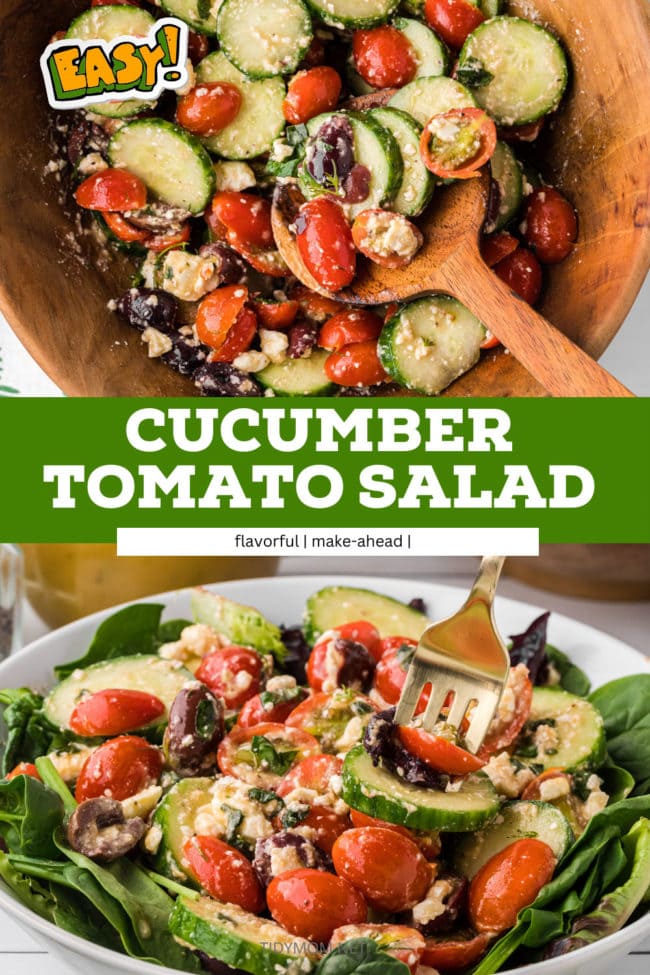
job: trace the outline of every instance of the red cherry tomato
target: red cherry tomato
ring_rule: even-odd
[[[258,300],[255,305],[255,309],[261,326],[267,329],[278,330],[283,331],[287,329],[294,323],[300,307],[297,301],[285,301],[275,302]]]
[[[324,794],[327,790],[329,782],[333,776],[340,776],[343,764],[342,760],[336,756],[319,754],[310,756],[302,760],[289,771],[282,779],[276,791],[277,795],[283,798],[296,789],[308,789]]]
[[[238,715],[237,726],[244,728],[248,728],[264,722],[279,723],[284,723],[295,708],[307,697],[308,693],[305,689],[299,689],[299,694],[286,701],[281,700],[269,707],[265,707],[259,694],[247,701]]]
[[[417,71],[418,63],[413,47],[403,32],[390,25],[386,25],[367,30],[356,30],[353,36],[352,51],[356,70],[367,83],[375,88],[401,87],[413,80]]]
[[[241,354],[249,349],[257,333],[258,323],[256,313],[250,308],[244,308],[239,314],[219,349],[209,354],[208,361],[214,361],[231,363]]]
[[[285,119],[291,124],[303,124],[319,114],[334,110],[338,102],[342,85],[341,79],[337,71],[331,67],[322,65],[297,73],[289,84],[287,95],[283,103],[283,111]]]
[[[207,223],[217,238],[224,239],[236,249],[243,247],[262,250],[272,248],[274,244],[271,221],[271,205],[267,200],[252,193],[224,191],[215,194],[206,215]]]
[[[518,247],[517,249],[494,266],[493,270],[516,294],[530,305],[534,305],[540,296],[543,282],[541,267],[533,252],[523,247]]]
[[[356,925],[347,925],[337,929],[333,934],[328,946],[329,951],[353,938],[368,938],[374,941],[381,950],[405,964],[413,975],[417,971],[425,945],[425,940],[418,930],[405,926],[390,924],[360,924]]]
[[[124,211],[140,209],[146,205],[147,193],[145,184],[136,176],[123,169],[113,169],[109,168],[98,172],[90,176],[79,185],[74,194],[76,202],[83,208],[101,211]]]
[[[350,284],[354,278],[356,270],[356,253],[350,228],[341,205],[330,197],[323,196],[306,202],[301,206],[295,222],[297,247],[304,264],[320,286],[327,290],[335,292]]]
[[[233,237],[232,245],[245,259],[249,265],[260,273],[274,277],[286,277],[290,272],[279,251],[275,249],[264,250],[251,248],[244,244],[237,242]]]
[[[247,728],[235,726],[219,745],[217,759],[219,767],[224,774],[231,775],[254,786],[259,785],[265,788],[275,788],[289,769],[306,757],[320,753],[320,747],[316,738],[304,731],[284,724],[267,722]],[[284,769],[280,771],[270,766],[264,755],[254,753],[253,748],[255,738],[265,738],[278,754],[280,760],[284,759],[286,763]]]
[[[370,827],[387,829],[399,833],[409,839],[412,839],[411,831],[405,827],[395,824],[388,823],[354,809],[350,809],[350,816],[353,826],[359,828],[365,828]]]
[[[395,302],[389,304],[386,308],[384,316],[384,322],[388,322],[391,318],[395,316],[399,310],[399,304]]]
[[[432,881],[432,874],[430,866],[414,842],[393,830],[372,828],[353,828],[338,838],[332,850],[332,858],[336,872],[362,892],[369,905],[374,909],[391,913],[407,910],[423,899]]]
[[[200,303],[198,308],[195,326],[197,335],[200,341],[214,349],[220,349],[224,343],[228,334],[248,300],[249,294],[247,287],[240,285],[229,285],[210,292]]]
[[[374,686],[384,700],[389,704],[396,704],[400,697],[402,689],[406,679],[406,674],[409,665],[408,658],[404,659],[404,652],[400,652],[402,647],[406,648],[406,654],[410,648],[417,646],[416,642],[406,638],[390,638],[401,641],[398,646],[385,651],[377,664],[374,681]],[[422,713],[426,707],[431,692],[427,687],[422,694],[416,710],[416,714]]]
[[[426,0],[424,9],[426,21],[451,48],[460,49],[468,36],[485,18],[482,12],[468,0]]]
[[[217,134],[233,122],[239,113],[242,101],[241,91],[232,84],[217,82],[207,83],[202,81],[179,99],[176,111],[176,120],[184,128],[194,134],[205,137]]]
[[[549,882],[554,873],[556,862],[553,852],[549,846],[538,839],[526,838],[514,842],[489,859],[480,869],[471,881],[469,895],[469,915],[471,923],[477,931],[493,934],[498,934],[514,926],[519,912],[533,902],[542,888]]]
[[[414,832],[405,827],[386,822],[355,810],[351,808],[350,817],[353,827],[379,827],[400,833],[414,842],[428,861],[433,862],[437,860],[441,851],[440,841],[436,833],[432,832],[420,833]]]
[[[5,780],[9,781],[21,775],[23,775],[40,780],[40,776],[34,764],[32,763],[21,762],[17,765],[5,776]]]
[[[336,626],[334,630],[341,638],[362,644],[374,657],[381,640],[380,633],[374,625],[366,620],[358,620]]]
[[[403,215],[376,208],[369,208],[360,213],[354,221],[352,228],[353,241],[358,251],[375,263],[386,268],[397,269],[408,266],[423,243],[423,236],[419,229]],[[396,227],[395,236],[401,236],[405,245],[403,253],[399,253],[395,247],[387,246],[383,241],[392,234],[391,227]]]
[[[344,925],[366,922],[367,906],[361,894],[344,879],[323,871],[305,868],[284,873],[274,878],[267,890],[267,901],[270,912],[275,921],[292,934],[320,943],[327,943],[336,929]]]
[[[326,360],[324,370],[329,379],[336,384],[344,386],[371,386],[391,381],[378,358],[376,340],[353,343],[333,353]]]
[[[522,677],[515,687],[515,700],[514,713],[511,719],[505,724],[499,724],[489,731],[478,753],[478,757],[487,761],[491,755],[507,749],[516,738],[529,716],[531,709],[533,693],[532,683],[528,677]]]
[[[133,225],[118,212],[113,212],[107,211],[103,213],[103,218],[110,231],[120,240],[127,242],[146,242],[151,236],[149,232]]]
[[[325,349],[337,351],[348,345],[369,340],[377,340],[383,327],[383,320],[375,313],[365,309],[353,309],[339,312],[327,321],[322,327],[319,334],[318,345]]]
[[[188,33],[188,55],[194,66],[206,57],[209,52],[209,41],[206,35],[190,30]]]
[[[328,317],[338,314],[342,308],[340,303],[310,290],[301,284],[292,289],[291,297],[298,302],[300,309],[305,317],[313,321],[320,323],[325,322]]]
[[[426,167],[439,178],[467,179],[476,176],[480,168],[487,163],[494,153],[497,141],[496,126],[490,117],[481,109],[469,108],[452,109],[433,117],[423,130],[420,143],[420,156]],[[448,122],[458,130],[453,139],[447,138],[443,128],[437,136],[435,126],[440,123],[444,124]]]
[[[214,695],[223,699],[227,709],[238,709],[250,698],[259,693],[263,664],[263,658],[253,650],[235,645],[231,645],[206,654],[196,672],[196,678],[208,686]]]
[[[165,705],[157,696],[137,690],[121,689],[104,689],[85,697],[76,705],[69,719],[70,728],[77,734],[83,737],[101,736],[106,737],[118,735],[144,727],[165,713]]]
[[[172,232],[152,235],[147,239],[146,243],[147,249],[159,253],[172,249],[188,242],[190,238],[190,224],[186,223],[180,230]]]
[[[481,240],[481,255],[485,263],[490,267],[492,267],[511,254],[519,247],[519,241],[512,235],[506,232],[499,232],[483,236]]]
[[[421,729],[408,726],[399,726],[398,731],[398,736],[406,749],[436,770],[452,775],[466,775],[482,768],[485,763],[476,756],[445,739],[427,732]]]
[[[136,736],[120,736],[104,743],[89,755],[81,770],[76,786],[75,795],[77,802],[82,802],[87,799],[104,796],[120,801],[130,797],[157,782],[163,767],[163,753],[144,739]]]
[[[533,192],[528,198],[524,223],[524,238],[541,262],[547,264],[555,264],[564,260],[572,251],[577,237],[578,229],[576,213],[569,201],[558,191],[551,187],[543,186]]]
[[[305,827],[314,833],[313,843],[330,856],[334,844],[340,836],[350,829],[351,825],[349,815],[338,813],[326,806],[312,806],[308,814],[300,825]]]
[[[258,914],[264,909],[265,903],[264,894],[251,863],[242,852],[213,836],[194,836],[184,844],[183,853],[189,864],[191,873],[205,891],[212,897],[222,902],[234,904],[251,913]]]
[[[554,767],[545,770],[534,778],[525,788],[521,795],[521,799],[525,801],[531,800],[538,801],[542,800],[541,789],[542,784],[547,781],[561,778],[566,780],[570,790],[571,782],[571,778],[562,768]]]
[[[485,953],[490,943],[490,937],[485,933],[478,934],[473,931],[459,931],[450,936],[427,938],[425,948],[422,957],[422,964],[434,968],[444,975],[449,972],[465,971],[474,965]]]

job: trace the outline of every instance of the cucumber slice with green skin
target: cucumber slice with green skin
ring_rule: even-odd
[[[569,770],[585,767],[598,768],[606,758],[606,744],[602,717],[595,707],[586,700],[556,687],[534,687],[531,712],[518,743],[516,757],[524,762],[531,761],[546,768],[556,767]],[[548,732],[540,734],[537,728],[531,726],[531,721],[534,725],[549,724]],[[544,747],[537,747],[544,740]]]
[[[286,124],[282,108],[286,92],[285,82],[279,77],[253,81],[241,72],[219,51],[209,55],[200,62],[196,69],[196,81],[210,83],[221,82],[236,86],[241,94],[242,100],[239,112],[234,121],[217,134],[203,139],[203,143],[210,152],[229,160],[245,160],[254,158],[270,151],[275,140],[281,137]]]
[[[575,838],[568,821],[557,808],[549,803],[537,801],[512,801],[503,805],[497,818],[480,832],[461,837],[453,855],[453,863],[461,874],[471,880],[480,869],[489,859],[514,842],[523,838],[536,838],[550,846],[558,863]]]
[[[175,937],[210,956],[234,968],[256,975],[281,975],[285,971],[290,975],[306,974],[314,968],[320,957],[310,942],[288,932],[274,922],[249,913],[234,905],[220,902],[208,897],[192,900],[181,896],[177,900],[169,918],[169,929]]]
[[[388,107],[373,109],[370,114],[386,129],[391,132],[400,148],[403,164],[403,175],[400,187],[390,207],[397,212],[410,217],[417,216],[422,213],[431,200],[436,184],[436,180],[421,160],[419,148],[422,129],[410,115],[397,109]]]
[[[217,33],[221,49],[228,59],[241,71],[251,78],[258,79],[293,73],[311,45],[313,34],[311,16],[302,0],[258,0],[252,5],[249,0],[223,0],[217,14]]]
[[[127,169],[142,180],[154,197],[171,205],[185,209],[194,214],[202,213],[210,201],[216,186],[216,178],[210,157],[198,139],[180,127],[166,120],[146,118],[127,123],[114,134],[109,145],[109,157],[112,166]]]
[[[365,0],[361,3],[357,0],[307,0],[309,6],[325,24],[337,28],[352,28],[357,29],[370,27],[386,22],[398,7],[400,0]]]
[[[293,359],[289,358],[278,364],[271,364],[260,372],[255,374],[258,381],[266,388],[273,390],[276,396],[283,397],[306,396],[322,396],[331,395],[334,389],[334,385],[324,372],[324,365],[330,353],[324,350],[315,349],[308,358]]]
[[[394,599],[368,590],[342,586],[331,586],[320,590],[309,598],[306,605],[303,625],[306,639],[310,645],[314,645],[320,636],[326,631],[349,622],[367,620],[375,626],[382,637],[397,636],[418,640],[429,622],[425,615]]]
[[[110,41],[122,36],[146,36],[156,20],[146,11],[136,7],[123,5],[92,7],[73,20],[67,32],[66,38],[83,41],[96,40]],[[121,118],[135,115],[154,106],[155,100],[130,99],[119,101],[98,103],[92,106],[92,113],[106,117]]]
[[[425,126],[434,116],[456,108],[476,107],[476,99],[466,87],[453,79],[443,76],[430,78],[419,78],[402,87],[390,100],[389,107],[403,110],[413,117],[420,125]]]
[[[393,26],[403,33],[412,46],[418,63],[418,67],[415,78],[440,76],[446,73],[449,63],[449,51],[441,39],[425,24],[420,21],[401,17],[397,17],[393,22]]]
[[[417,829],[459,832],[476,831],[497,816],[500,805],[499,798],[490,780],[484,774],[474,774],[466,777],[457,791],[449,792],[424,788],[404,781],[380,766],[376,767],[362,744],[349,752],[344,761],[342,776],[342,798],[352,808],[384,821]]]
[[[510,126],[530,123],[555,110],[562,99],[568,80],[568,69],[566,57],[558,41],[549,31],[540,26],[517,17],[499,16],[482,23],[468,37],[459,55],[459,70],[472,58],[494,77],[490,82],[474,91],[477,102],[498,124]]]
[[[154,869],[170,879],[181,880],[191,886],[198,886],[183,867],[184,858],[183,849],[189,837],[195,833],[194,823],[198,810],[209,803],[211,798],[210,788],[213,784],[213,779],[202,777],[184,779],[174,785],[165,795],[152,816],[151,826],[160,830],[160,844],[151,857]]]
[[[495,17],[499,15],[503,8],[503,0],[481,0],[480,5],[481,10],[487,19]]]
[[[176,696],[186,683],[194,680],[192,674],[175,661],[166,660],[154,655],[133,655],[95,664],[84,669],[75,671],[53,689],[45,699],[44,708],[47,718],[55,725],[64,729],[70,729],[69,718],[83,695],[109,689],[123,689],[145,691],[158,697],[165,705],[166,711],[149,726],[156,726],[166,723],[167,713]]]
[[[210,626],[217,632],[224,635],[234,643],[252,648],[263,654],[271,654],[281,661],[286,654],[286,649],[281,641],[279,628],[255,609],[235,602],[205,589],[197,588],[192,591],[191,600],[191,608],[194,621]]]
[[[216,6],[212,0],[160,0],[160,4],[165,12],[180,19],[189,25],[195,31],[211,36],[217,35],[216,15],[210,9]]]
[[[351,122],[354,142],[354,156],[356,163],[366,166],[370,173],[370,181],[368,195],[365,200],[354,204],[345,204],[346,212],[352,221],[360,212],[369,208],[384,207],[391,203],[401,184],[403,173],[402,157],[399,146],[393,136],[370,114],[363,114],[355,112],[340,112],[320,115],[309,121],[307,127],[310,137],[315,136],[323,124],[334,115],[343,115]],[[299,181],[302,192],[308,199],[325,194],[328,190],[311,178],[303,162],[299,169]]]
[[[406,387],[431,395],[437,394],[476,363],[480,354],[480,346],[486,334],[485,328],[473,314],[455,299],[445,295],[432,295],[403,306],[385,325],[379,338],[378,355],[384,368],[394,380]]]
[[[522,170],[510,146],[502,141],[498,141],[490,163],[492,177],[498,185],[499,191],[499,208],[497,216],[493,223],[487,224],[484,228],[484,233],[489,233],[503,229],[517,214],[521,206],[523,198],[523,181]]]

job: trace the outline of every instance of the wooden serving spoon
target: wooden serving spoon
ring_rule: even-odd
[[[290,227],[303,198],[295,182],[279,183],[275,192],[272,216],[273,230],[277,247],[294,275],[310,289],[341,302],[360,305],[373,305],[410,300],[434,292],[442,292],[453,296],[469,309],[502,343],[549,393],[555,396],[605,397],[634,395],[586,353],[521,299],[487,267],[480,254],[479,241],[488,202],[490,175],[485,171],[477,178],[460,180],[438,192],[423,218],[418,222],[426,243],[406,268],[388,269],[366,260],[360,262],[356,278],[350,287],[334,294],[327,292],[318,284],[302,262]],[[352,108],[368,108],[368,98],[377,105],[376,95],[352,100]]]

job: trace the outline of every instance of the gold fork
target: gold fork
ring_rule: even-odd
[[[432,731],[449,694],[453,692],[453,699],[444,720],[459,729],[466,715],[469,726],[463,735],[465,747],[475,754],[482,744],[497,707],[507,679],[510,665],[508,651],[495,626],[493,615],[493,605],[497,584],[504,561],[503,556],[487,556],[482,559],[479,571],[467,600],[458,612],[450,617],[427,627],[421,637],[411,662],[394,718],[397,724],[408,724],[413,718],[420,696],[427,685],[431,685],[430,697],[423,715],[418,716],[418,722],[426,731]]]

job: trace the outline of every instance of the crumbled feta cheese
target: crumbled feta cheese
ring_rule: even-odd
[[[533,736],[533,742],[537,749],[537,760],[544,760],[548,754],[554,754],[557,750],[560,740],[556,728],[546,724],[541,724],[535,730]]]
[[[346,752],[358,744],[363,735],[364,727],[362,720],[360,716],[353,716],[347,723],[343,733],[335,744],[337,752]]]
[[[176,94],[181,97],[188,94],[196,85],[196,77],[193,65],[191,59],[186,59],[186,68],[188,79],[185,85],[180,88],[176,89]]]
[[[263,329],[259,329],[259,334],[261,351],[268,359],[271,363],[278,364],[284,361],[287,357],[287,351],[289,342],[288,335],[280,331]]]
[[[599,778],[596,774],[591,774],[587,780],[586,785],[590,792],[588,797],[583,806],[582,816],[586,824],[594,815],[600,812],[606,807],[609,800],[609,796],[602,789],[603,780]]]
[[[252,168],[247,164],[243,162],[229,161],[221,161],[214,164],[216,179],[217,190],[222,191],[239,192],[255,186],[256,184],[256,177]]]
[[[143,840],[145,850],[154,856],[156,854],[162,841],[163,835],[162,829],[159,825],[155,824],[148,830]]]
[[[490,733],[495,733],[510,723],[514,717],[517,701],[529,679],[528,668],[523,664],[519,664],[515,667],[510,669],[507,681],[500,699],[496,714],[490,726]]]
[[[303,863],[296,848],[291,845],[286,847],[272,847],[270,855],[270,867],[272,876],[274,877],[291,870],[300,869],[304,867]]]
[[[99,152],[92,152],[82,157],[77,168],[79,174],[86,177],[109,168],[108,164]]]
[[[147,344],[148,348],[148,358],[160,357],[172,349],[173,344],[170,336],[149,325],[141,334],[141,340]]]
[[[361,249],[370,255],[375,254],[380,257],[386,258],[397,257],[410,262],[422,245],[422,237],[414,226],[407,218],[400,214],[383,211],[373,211],[365,222],[365,235],[361,243]]]
[[[416,904],[412,911],[413,919],[417,924],[424,925],[434,920],[445,912],[445,898],[447,898],[453,889],[451,883],[445,879],[435,880],[430,887],[424,900],[420,903]]]
[[[539,783],[539,797],[541,801],[548,802],[564,797],[570,793],[570,781],[565,775],[559,775],[552,778],[546,779]]]
[[[163,258],[159,273],[160,287],[182,300],[190,302],[200,300],[204,295],[218,287],[220,280],[216,259],[208,257],[203,257],[177,249],[168,252]]]
[[[175,660],[185,665],[193,672],[197,669],[201,659],[207,654],[229,644],[228,638],[215,632],[212,628],[204,624],[192,624],[182,630],[180,640],[162,645],[158,652],[161,657],[168,660]]]
[[[74,782],[78,777],[84,764],[90,755],[96,750],[96,746],[93,747],[80,745],[76,748],[66,751],[49,753],[47,756],[50,760],[58,773],[66,783]]]
[[[137,818],[146,819],[156,806],[162,795],[162,787],[153,785],[120,802],[126,819]]]
[[[512,763],[508,753],[504,751],[492,757],[482,770],[491,780],[498,793],[509,798],[517,798],[528,784],[535,778],[534,773],[528,768],[516,769]]]
[[[269,359],[262,351],[250,350],[236,357],[233,362],[233,366],[243,372],[261,372],[269,363]]]
[[[325,693],[330,693],[338,687],[338,679],[340,670],[344,662],[343,654],[336,648],[336,637],[329,640],[325,653],[324,662],[325,678],[322,683],[322,691]]]

